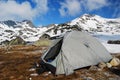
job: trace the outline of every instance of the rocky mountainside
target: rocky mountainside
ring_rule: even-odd
[[[48,30],[47,32],[50,34],[54,32],[54,34],[60,34],[64,32],[76,29],[79,30],[83,30],[85,31],[94,33],[101,32],[107,33],[118,34],[120,33],[120,18],[113,19],[109,19],[101,17],[97,15],[93,15],[85,14],[84,15],[73,20],[67,23],[59,24],[55,26],[55,25],[53,26],[52,24],[53,28]]]
[[[39,39],[39,38],[43,33],[43,32],[47,30],[47,28],[43,27],[45,28],[37,28],[33,25],[31,21],[25,20],[21,22],[14,21],[10,20],[6,21],[1,21],[0,24],[0,42],[2,42],[6,40],[9,40],[7,41],[14,39],[19,36],[20,37],[24,39],[26,41],[35,41]]]
[[[101,17],[97,15],[93,15],[85,14],[84,15],[73,20],[69,22],[61,24],[55,24],[49,25],[45,27],[35,27],[31,21],[27,20],[25,20],[21,22],[9,20],[7,21],[0,21],[0,42],[2,42],[6,40],[10,41],[10,40],[14,39],[19,36],[20,37],[24,40],[27,41],[37,41],[42,35],[46,34],[50,36],[51,37],[63,34],[67,31],[76,30],[82,30],[93,33],[103,32],[106,33],[119,34],[120,32],[120,18],[113,19],[109,19]]]
[[[97,32],[110,32],[111,34],[111,32],[115,33],[119,32],[117,33],[120,33],[120,18],[116,19],[109,19],[101,17],[97,15],[91,15],[85,14],[79,18],[77,18],[73,20],[69,23],[67,24],[73,25],[77,25],[81,27],[83,29],[88,31]]]

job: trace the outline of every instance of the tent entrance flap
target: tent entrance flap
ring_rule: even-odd
[[[51,48],[48,52],[47,54],[44,58],[45,61],[50,62],[54,60],[59,53],[60,52],[63,40],[62,38],[57,44],[52,47]]]

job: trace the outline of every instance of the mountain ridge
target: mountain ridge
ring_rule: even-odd
[[[93,33],[102,32],[114,34],[119,34],[120,32],[120,18],[112,19],[104,18],[97,15],[93,15],[85,14],[80,17],[76,18],[69,22],[61,24],[55,24],[49,25],[45,27],[35,27],[33,23],[29,20],[24,20],[20,22],[16,21],[9,20],[5,21],[0,21],[0,43],[6,40],[10,41],[10,40],[14,39],[18,36],[20,36],[23,40],[33,42],[31,41],[35,41],[39,40],[39,39],[43,34],[47,34],[51,37],[56,36],[63,34],[64,34],[68,31],[75,30],[81,30],[81,29],[88,32]]]

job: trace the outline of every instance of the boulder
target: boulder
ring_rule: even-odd
[[[117,58],[113,58],[110,62],[110,63],[112,66],[116,66],[120,65],[120,60]]]

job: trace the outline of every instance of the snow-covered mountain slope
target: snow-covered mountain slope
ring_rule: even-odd
[[[73,20],[69,22],[61,24],[55,25],[51,25],[47,27],[51,27],[46,31],[48,32],[45,32],[51,36],[59,35],[59,34],[63,33],[63,35],[66,31],[70,31],[75,29],[79,30],[83,29],[82,30],[93,33],[105,33],[116,34],[120,34],[120,18],[113,19],[109,19],[101,17],[97,15],[93,15],[85,14],[84,15]]]
[[[120,40],[120,34],[115,34],[105,33],[101,32],[103,33],[98,33],[92,34],[93,36],[99,40],[110,53],[120,53],[120,44],[108,44],[108,41],[111,40]]]
[[[75,30],[81,30],[86,31],[90,33],[98,39],[106,48],[109,52],[114,53],[120,52],[120,45],[118,44],[107,44],[107,41],[110,40],[120,40],[120,18],[113,19],[109,19],[101,17],[97,15],[93,15],[85,14],[84,15],[73,20],[69,22],[61,24],[52,24],[45,27],[35,27],[30,20],[25,20],[21,22],[9,20],[7,21],[0,21],[0,43],[7,40],[9,41],[16,38],[17,36],[21,37],[24,41],[30,41],[30,42],[39,40],[39,38],[45,34],[49,35],[51,37],[60,35],[64,34],[63,35],[68,31]]]
[[[43,33],[43,32],[47,30],[47,28],[46,27],[42,28],[37,28],[33,25],[31,21],[25,20],[21,22],[14,21],[10,20],[6,21],[1,21],[0,24],[0,42],[7,40],[8,40],[8,41],[13,39],[17,37],[18,36],[19,36],[25,40],[26,41],[35,41],[39,39],[39,38]]]
[[[118,19],[109,19],[101,17],[97,15],[91,15],[85,14],[79,18],[77,18],[68,23],[70,25],[77,25],[83,29],[87,31],[96,32],[101,32],[114,33],[112,34],[116,33],[120,33],[120,18]]]
[[[0,24],[0,42],[7,40],[11,40],[15,38],[17,37],[15,36],[20,36],[23,40],[28,41],[35,41],[39,39],[43,34],[47,34],[51,37],[63,34],[67,32],[67,31],[76,30],[81,30],[81,29],[85,31],[87,31],[91,33],[103,33],[116,34],[120,34],[120,18],[118,19],[109,19],[101,17],[97,15],[93,15],[85,14],[84,15],[73,20],[69,22],[61,24],[55,24],[49,25],[45,27],[35,27],[32,23],[31,21],[25,20],[21,22],[14,21],[10,20],[6,21],[1,21]]]

